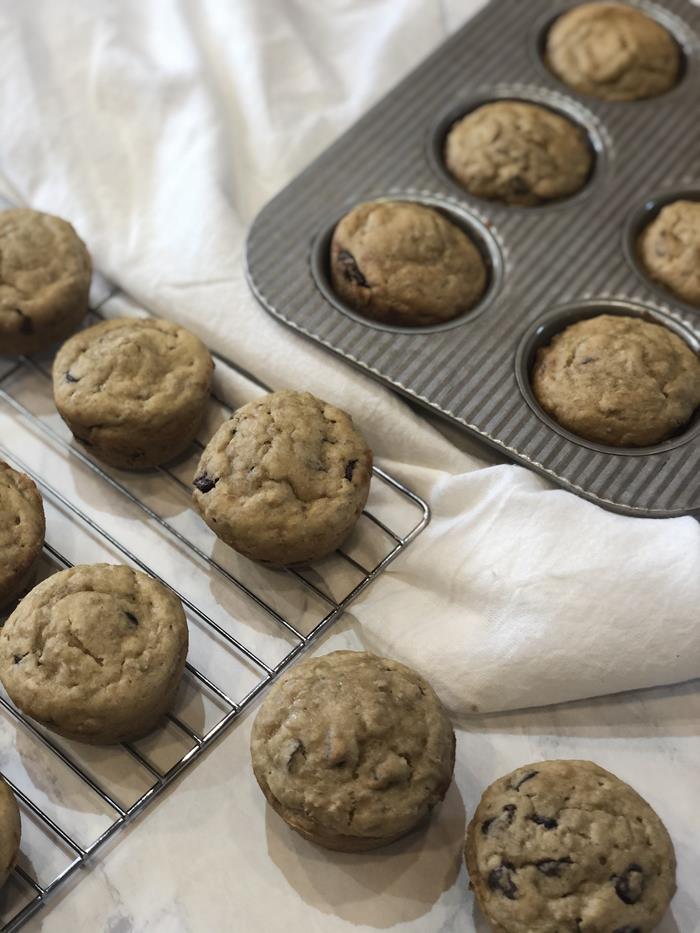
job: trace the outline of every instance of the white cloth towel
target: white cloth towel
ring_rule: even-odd
[[[246,229],[256,212],[274,193],[482,3],[409,0],[131,0],[78,3],[68,0],[1,1],[0,6],[0,146],[3,190],[12,200],[68,217],[88,243],[97,267],[147,309],[185,324],[270,384],[306,388],[350,410],[383,464],[431,502],[433,523],[354,607],[359,630],[368,647],[414,665],[432,681],[454,714],[534,705],[682,680],[700,675],[700,525],[691,518],[657,521],[619,517],[553,487],[517,465],[495,465],[451,442],[394,395],[275,322],[255,303],[243,279],[243,246]]]

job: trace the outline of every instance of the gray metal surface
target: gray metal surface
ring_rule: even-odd
[[[529,393],[524,348],[533,346],[561,308],[561,324],[596,311],[639,313],[674,325],[693,345],[700,334],[700,314],[649,282],[637,267],[630,237],[664,200],[682,192],[700,198],[700,10],[684,0],[666,0],[665,4],[637,2],[673,32],[685,54],[682,81],[666,95],[632,103],[608,103],[571,92],[543,66],[540,52],[546,28],[558,14],[576,4],[559,0],[494,0],[481,14],[453,36],[263,209],[251,227],[247,248],[248,279],[257,298],[273,315],[379,379],[569,489],[614,510],[645,517],[700,513],[700,432],[697,417],[681,435],[653,448],[628,450],[601,447],[576,438],[545,417]],[[370,323],[342,307],[326,283],[327,246],[335,221],[357,202],[380,197],[415,199],[440,206],[479,237],[494,274],[486,300],[469,315],[435,328],[401,329]],[[576,196],[541,208],[515,208],[471,197],[450,179],[441,165],[441,141],[451,121],[478,103],[500,97],[537,101],[564,112],[586,128],[598,158],[588,186]]]

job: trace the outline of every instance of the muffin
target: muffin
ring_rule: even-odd
[[[549,31],[546,43],[545,61],[550,70],[573,90],[609,101],[629,101],[657,96],[671,89],[678,80],[681,63],[680,49],[671,34],[655,20],[634,7],[618,3],[594,2],[577,6],[557,19]]]
[[[27,476],[14,470],[7,464],[0,460],[0,609],[9,605],[28,587],[34,575],[43,549],[45,530],[45,520],[42,499],[34,482]]]
[[[8,618],[0,632],[0,678],[14,704],[30,717],[64,736],[95,744],[110,744],[137,739],[149,733],[160,721],[174,697],[183,672],[188,646],[188,630],[181,603],[169,589],[150,577],[123,565],[81,565],[55,574],[37,585]]]
[[[612,446],[645,446],[663,441],[687,424],[700,402],[700,360],[686,342],[666,327],[635,317],[604,314],[574,323],[553,337],[550,344],[538,350],[532,375],[532,390],[543,410],[566,429],[588,440]]]
[[[656,218],[643,230],[638,239],[638,253],[644,267],[650,277],[671,291],[675,296],[692,305],[700,308],[700,201],[678,200],[664,206]]]
[[[447,135],[445,146],[445,163],[448,170],[469,193],[478,197],[502,201],[511,205],[532,206],[577,193],[585,184],[593,167],[593,154],[586,133],[570,120],[541,105],[514,100],[501,100],[480,106],[455,123]]]
[[[0,888],[5,884],[17,861],[21,836],[21,825],[19,808],[13,793],[4,779],[0,778]]]
[[[20,208],[0,212],[0,355],[32,354],[46,349],[55,342],[64,339],[75,330],[87,313],[91,274],[91,261],[85,245],[68,222],[58,217],[28,209]]]
[[[268,394],[240,408],[215,434],[202,454],[194,481],[194,506],[217,536],[236,551],[252,559],[280,566],[305,563],[327,556],[342,544],[353,528],[366,503],[371,478],[372,454],[347,413],[309,394],[286,390]]]
[[[332,287],[338,296],[359,314],[370,319],[394,325],[417,326],[443,323],[470,311],[484,295],[488,278],[486,267],[479,250],[467,235],[438,210],[414,202],[398,201],[376,201],[359,204],[341,219],[333,234],[330,253],[330,271]]]
[[[628,785],[591,761],[553,760],[527,765],[497,780],[485,791],[467,831],[465,856],[470,882],[479,905],[495,933],[648,933],[659,923],[675,891],[675,861],[673,845],[661,820],[647,802]]]
[[[122,318],[103,322],[77,334],[62,346],[54,361],[53,372],[54,399],[59,413],[74,435],[99,460],[116,467],[135,470],[151,468],[170,461],[189,447],[202,421],[209,397],[213,367],[211,355],[199,339],[185,329],[169,322],[153,318]]]
[[[417,827],[443,798],[451,781],[454,765],[455,739],[452,727],[434,691],[421,676],[401,664],[363,652],[339,651],[299,663],[272,688],[255,719],[251,739],[252,766],[257,780],[269,803],[293,830],[321,846],[342,851],[363,851],[389,844]]]

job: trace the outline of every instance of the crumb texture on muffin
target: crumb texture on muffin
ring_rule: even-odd
[[[0,460],[0,608],[5,607],[21,594],[30,581],[43,547],[45,531],[45,519],[42,500],[35,484],[28,476],[13,469],[7,464]]]
[[[589,761],[553,760],[526,765],[494,782],[483,795],[468,828],[465,855],[470,879],[477,901],[495,931],[509,933],[647,933],[657,927],[675,891],[675,859],[672,841],[657,814],[636,791],[606,770]]]
[[[347,413],[306,392],[283,390],[262,397],[240,408],[220,427],[203,451],[194,481],[194,505],[217,536],[246,557],[279,565],[297,564],[324,557],[337,548],[352,530],[366,503],[371,478],[372,454]]]
[[[577,6],[557,19],[549,31],[547,38],[545,60],[551,71],[574,90],[610,101],[627,101],[652,97],[666,92],[676,83],[680,69],[680,49],[671,34],[658,22],[638,9],[621,3],[595,2]]]
[[[513,205],[532,206],[574,194],[585,185],[593,165],[592,150],[585,131],[568,119],[543,106],[518,100],[503,100],[485,104],[472,111],[455,123],[447,135],[445,146],[445,164],[449,171],[468,192],[478,197],[500,200]]]
[[[359,204],[341,219],[334,231],[331,244],[330,267],[332,286],[337,295],[362,316],[386,323],[403,326],[420,326],[442,323],[470,311],[480,300],[486,289],[488,277],[483,257],[468,235],[438,210],[417,203],[404,201],[377,201]]]
[[[700,307],[700,201],[678,200],[664,206],[656,217],[640,234],[638,245],[639,254],[644,267],[649,275],[685,302]]]
[[[188,644],[187,622],[180,602],[170,590],[150,577],[125,566],[106,564],[82,565],[54,574],[36,586],[9,617],[0,633],[0,679],[14,703],[28,715],[61,734],[97,744],[108,744],[140,737],[155,727],[171,702],[183,672]]]
[[[70,224],[59,217],[24,208],[17,208],[0,212],[0,355],[30,354],[46,349],[53,343],[68,336],[78,325],[87,313],[91,273],[91,262],[87,249]]]
[[[251,740],[252,763],[256,777],[270,803],[291,827],[312,840],[330,848],[357,850],[387,844],[419,825],[447,792],[454,766],[454,732],[436,694],[420,675],[399,663],[364,652],[340,651],[299,663],[273,687],[255,719]]]
[[[145,469],[171,460],[190,445],[201,423],[209,397],[213,367],[212,357],[202,342],[186,329],[157,318],[119,318],[100,323],[75,335],[60,348],[53,365],[54,399],[59,412],[75,436],[99,459],[124,469]]]
[[[700,360],[684,340],[664,326],[635,317],[604,314],[574,323],[553,338],[550,344],[538,350],[532,376],[533,391],[542,408],[563,427],[588,440],[615,446],[646,446],[660,442],[675,433],[689,421],[700,402]]]

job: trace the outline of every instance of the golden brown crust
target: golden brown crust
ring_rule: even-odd
[[[43,350],[72,333],[87,313],[91,273],[91,261],[85,245],[68,222],[54,216],[23,208],[0,211],[0,355],[30,354]]]
[[[14,796],[6,781],[0,778],[0,888],[4,885],[17,862],[21,837],[21,824],[19,808]]]
[[[0,460],[0,608],[8,605],[22,593],[32,579],[43,548],[45,529],[45,520],[42,499],[33,481],[27,476],[14,470]]]
[[[609,101],[627,101],[652,97],[666,92],[677,82],[680,66],[680,50],[668,31],[655,20],[632,6],[616,3],[594,2],[579,5],[557,19],[548,34],[545,59],[550,70],[574,90]]]
[[[111,744],[141,737],[153,729],[171,703],[184,668],[188,644],[187,624],[181,604],[171,591],[153,579],[124,565],[80,565],[53,575],[34,588],[9,617],[0,634],[0,677],[13,702],[25,713],[63,735],[98,744]]]
[[[574,323],[553,337],[549,345],[538,350],[532,377],[533,392],[543,409],[562,426],[588,440],[614,446],[645,446],[657,443],[671,436],[689,421],[700,402],[700,359],[684,341],[666,327],[636,317],[600,315]]]
[[[479,302],[487,286],[487,271],[480,252],[468,236],[438,210],[417,203],[397,201],[379,201],[360,204],[343,217],[336,227],[331,242],[330,266],[332,286],[337,295],[362,316],[394,325],[419,326],[445,322],[469,311]]]
[[[512,205],[532,206],[573,194],[583,187],[591,171],[593,160],[592,152],[586,133],[571,121],[543,106],[517,100],[502,100],[482,105],[455,123],[448,133],[445,146],[445,160],[448,170],[467,191],[478,197],[499,200]]]
[[[657,216],[641,233],[638,242],[639,255],[648,274],[684,301],[700,308],[700,201],[679,200],[665,205]]]
[[[481,908],[495,933],[648,933],[660,921],[675,891],[675,860],[673,845],[661,820],[643,798],[617,777],[589,761],[553,760],[526,765],[492,783],[485,791],[467,830],[465,857],[472,887]]]
[[[292,829],[322,846],[343,851],[361,851],[389,844],[420,825],[448,790],[454,766],[455,734],[436,695],[424,679],[404,665],[363,652],[339,651],[298,664],[273,687],[256,718],[251,738],[251,753],[254,773],[267,799]]]
[[[211,356],[201,341],[187,330],[169,322],[153,318],[121,318],[100,323],[75,335],[63,345],[56,357],[53,369],[54,399],[59,412],[75,436],[98,458],[112,465],[126,469],[145,469],[170,461],[190,445],[201,423],[209,397],[213,367]]]
[[[193,499],[196,508],[218,537],[245,556],[277,565],[299,564],[324,557],[337,548],[352,530],[366,503],[371,478],[372,454],[347,413],[309,394],[286,390],[267,395],[238,409],[230,420],[222,425],[204,449],[195,477]]]

